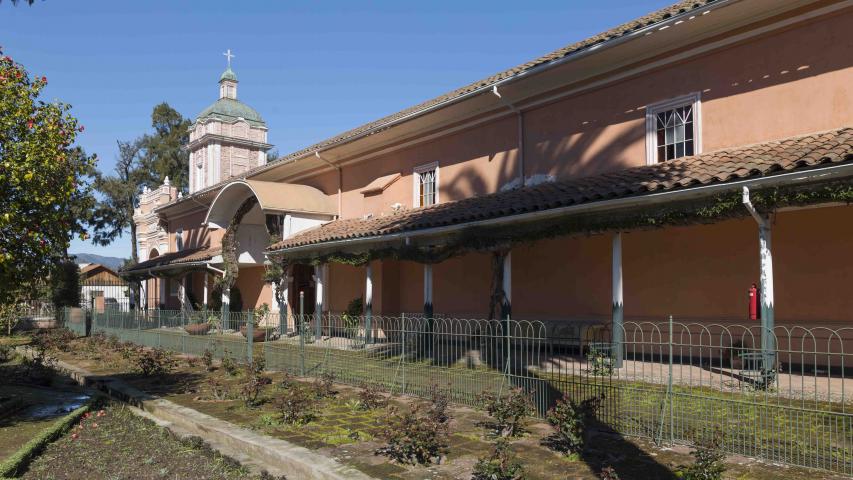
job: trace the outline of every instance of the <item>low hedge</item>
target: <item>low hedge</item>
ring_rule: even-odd
[[[0,480],[4,480],[8,477],[13,477],[19,474],[29,463],[34,457],[38,454],[49,444],[70,429],[91,407],[87,404],[71,412],[40,432],[37,436],[32,439],[14,454],[0,464]]]

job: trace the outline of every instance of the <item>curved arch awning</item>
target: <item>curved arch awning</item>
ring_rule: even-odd
[[[212,203],[205,219],[205,223],[213,227],[226,228],[241,204],[247,199],[254,196],[257,200],[261,210],[265,213],[297,213],[307,215],[320,215],[332,217],[336,214],[336,208],[333,201],[326,195],[316,188],[305,185],[249,180],[237,180],[224,186]]]

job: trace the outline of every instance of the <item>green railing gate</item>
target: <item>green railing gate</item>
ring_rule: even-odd
[[[621,344],[613,344],[607,326],[566,322],[555,325],[536,321],[498,321],[450,318],[425,318],[419,315],[359,317],[343,315],[267,316],[230,312],[228,325],[224,325],[219,312],[150,310],[108,311],[92,313],[92,332],[106,334],[149,347],[159,347],[186,354],[201,355],[209,349],[217,359],[228,355],[240,360],[263,354],[269,368],[311,377],[331,372],[339,382],[354,385],[373,382],[392,392],[426,397],[435,386],[446,390],[454,402],[476,406],[480,393],[521,387],[530,393],[541,415],[564,394],[578,401],[595,396],[604,396],[599,420],[619,433],[650,438],[662,443],[693,443],[718,431],[722,448],[732,453],[853,475],[853,423],[846,386],[850,374],[848,352],[853,346],[853,329],[778,327],[771,333],[776,341],[773,369],[767,369],[760,347],[761,327],[673,322],[624,322]],[[80,333],[80,326],[66,320],[66,325]],[[621,352],[621,367],[612,361]]]

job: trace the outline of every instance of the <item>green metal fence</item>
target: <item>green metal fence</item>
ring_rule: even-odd
[[[853,475],[853,407],[847,385],[853,329],[778,327],[772,332],[777,350],[769,355],[761,350],[760,327],[676,322],[625,322],[621,344],[613,344],[607,326],[578,324],[570,336],[553,334],[551,326],[535,321],[428,318],[421,315],[356,317],[343,315],[280,316],[274,313],[262,316],[249,312],[231,313],[151,310],[126,312],[108,311],[91,314],[92,332],[102,332],[149,347],[161,347],[180,353],[200,355],[209,349],[218,359],[228,355],[239,360],[263,354],[269,368],[304,376],[332,373],[339,382],[356,385],[368,382],[380,384],[391,392],[425,396],[435,386],[446,390],[454,402],[476,406],[480,393],[518,387],[529,391],[541,415],[564,394],[578,401],[603,394],[600,421],[621,434],[648,437],[662,443],[694,443],[717,431],[727,452]]]

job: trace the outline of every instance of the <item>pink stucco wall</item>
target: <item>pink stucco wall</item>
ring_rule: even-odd
[[[646,163],[645,105],[694,92],[701,93],[701,134],[704,151],[733,147],[853,124],[853,37],[849,36],[853,7],[797,25],[525,110],[524,117],[525,175],[551,175],[557,178],[585,176]],[[737,322],[743,319],[746,289],[758,276],[757,233],[752,219],[624,234],[625,315],[629,318],[664,319],[669,313],[679,318]],[[510,115],[433,138],[363,157],[334,158],[343,163],[342,217],[349,218],[387,214],[395,202],[412,207],[413,168],[436,161],[440,168],[439,197],[441,203],[494,192],[514,180],[518,170],[516,117]],[[845,244],[853,233],[851,206],[780,213],[775,220],[774,240],[778,322],[840,322],[846,320],[853,304],[844,290],[853,275],[853,260]],[[564,238],[516,247],[513,252],[513,316],[532,319],[607,318],[610,313],[610,235]],[[437,313],[478,316],[487,315],[491,265],[487,254],[470,254],[434,265],[434,308]],[[374,312],[389,314],[422,310],[423,266],[411,262],[379,261],[374,262]],[[329,310],[342,311],[350,300],[364,293],[364,267],[330,266]],[[338,173],[325,168],[321,173],[278,179],[311,185],[334,197],[338,188]],[[366,197],[359,191],[378,177],[395,173],[403,176],[380,194]],[[200,219],[188,217],[174,224],[188,228]],[[222,231],[195,234],[200,239],[209,234],[216,244]],[[241,282],[258,281],[259,275],[241,273]]]

